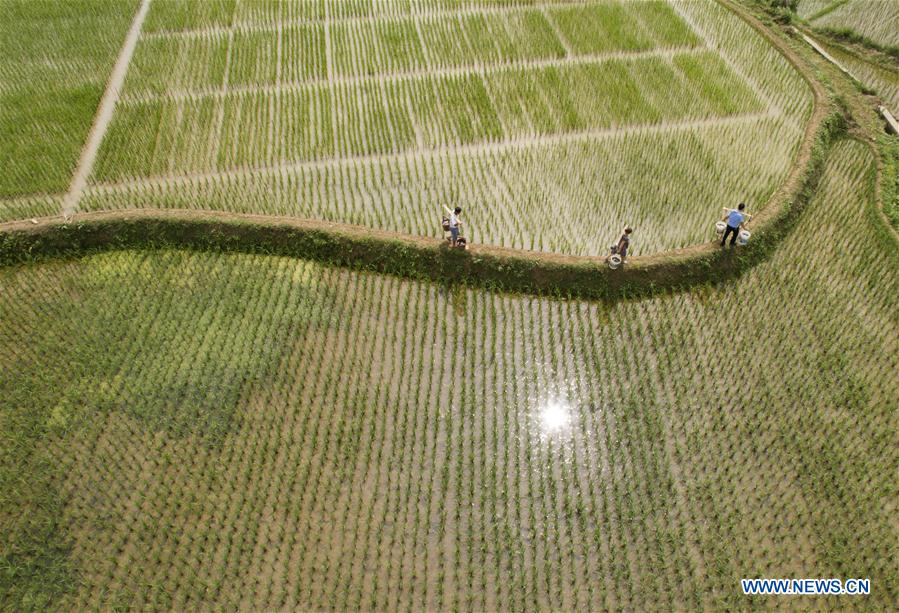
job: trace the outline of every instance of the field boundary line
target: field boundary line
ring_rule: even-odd
[[[229,95],[264,94],[321,88],[407,81],[474,75],[486,76],[509,70],[539,70],[544,68],[589,65],[621,60],[668,59],[685,54],[716,53],[706,46],[682,46],[678,47],[664,47],[643,51],[615,51],[606,53],[575,55],[563,58],[550,58],[534,60],[517,60],[504,63],[474,64],[446,67],[423,68],[409,71],[371,75],[357,75],[337,76],[329,60],[327,78],[262,85],[175,90],[164,93],[155,93],[121,96],[122,105],[134,105],[160,101],[173,101],[194,100],[212,97],[225,97]],[[330,36],[326,34],[326,48],[331,49]],[[735,73],[736,77],[743,78],[740,74]]]
[[[117,59],[114,65],[99,105],[86,143],[82,151],[68,190],[63,200],[62,215],[68,218],[76,209],[93,168],[99,149],[111,120],[145,19],[148,12],[151,0],[143,0],[133,20]]]
[[[331,18],[329,11],[324,18],[302,18],[290,20],[276,20],[264,22],[242,21],[229,26],[211,26],[182,30],[164,30],[145,33],[141,38],[146,39],[184,38],[222,35],[230,31],[237,31],[250,33],[272,31],[279,25],[286,26],[314,26],[326,24],[350,26],[381,22],[391,22],[399,20],[429,20],[458,16],[463,17],[487,15],[500,15],[576,7],[583,7],[601,4],[602,0],[578,0],[571,2],[540,2],[526,5],[489,7],[485,6],[454,9],[435,9],[403,13]],[[630,0],[622,0],[626,5]],[[325,3],[326,12],[329,4]]]
[[[541,11],[544,18],[550,26],[565,51],[566,57],[567,58],[575,57],[577,55],[573,50],[570,43],[564,35],[555,20],[551,15],[548,9],[544,8]]]
[[[323,28],[324,33],[326,77],[324,82],[331,92],[329,108],[332,137],[336,153],[339,141],[339,131],[337,117],[337,105],[338,101],[337,90],[337,86],[334,82],[335,76],[335,71],[333,51],[333,41],[331,36],[330,25],[327,19],[329,12],[329,3],[324,3],[326,19]]]
[[[234,179],[250,175],[265,176],[288,172],[390,162],[448,155],[473,155],[495,153],[528,147],[540,147],[604,139],[622,136],[665,133],[742,124],[776,118],[769,110],[760,112],[683,121],[600,128],[592,130],[523,137],[458,146],[435,147],[421,150],[414,147],[400,153],[376,154],[285,163],[174,175],[161,175],[131,179],[117,182],[92,184],[85,191],[91,195],[102,194],[144,187],[158,187],[214,179]]]

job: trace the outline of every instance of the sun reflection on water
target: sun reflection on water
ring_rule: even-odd
[[[570,427],[571,421],[571,406],[567,401],[554,398],[546,401],[540,409],[540,420],[543,432],[548,434],[565,431]]]

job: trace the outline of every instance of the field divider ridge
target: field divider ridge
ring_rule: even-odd
[[[548,9],[544,7],[541,10],[542,15],[553,31],[556,37],[564,48],[566,57],[569,58],[574,57],[576,54],[573,49],[570,42],[564,34],[556,21],[552,16]]]
[[[91,173],[100,147],[112,118],[142,27],[150,6],[150,0],[143,0],[135,16],[111,73],[99,105],[86,143],[82,151],[68,190],[63,200],[62,215],[68,217],[76,210],[84,188]]]
[[[131,105],[162,101],[185,101],[245,94],[268,94],[318,88],[392,83],[396,82],[422,80],[430,78],[448,78],[473,75],[484,76],[497,74],[507,70],[538,70],[546,68],[598,64],[618,60],[671,59],[679,55],[710,52],[706,46],[674,46],[641,51],[616,51],[599,54],[572,55],[568,57],[510,61],[505,63],[473,64],[439,68],[424,68],[408,71],[370,75],[333,75],[335,70],[328,59],[328,76],[324,78],[264,85],[244,85],[232,87],[216,87],[201,89],[182,89],[159,93],[125,95],[120,98],[123,105]],[[326,47],[330,50],[330,42],[326,42]],[[326,34],[326,41],[330,41],[330,36]]]
[[[816,76],[815,69],[783,38],[769,31],[755,15],[730,0],[716,0],[761,33],[791,63],[813,90],[814,106],[797,155],[787,177],[753,221],[753,240],[747,248],[722,251],[714,241],[653,255],[632,257],[625,268],[610,271],[602,257],[574,256],[473,244],[468,250],[452,249],[442,240],[315,220],[209,211],[135,209],[78,214],[72,220],[56,217],[0,224],[0,265],[13,265],[41,258],[76,257],[102,249],[179,248],[289,256],[413,279],[532,294],[607,300],[645,296],[733,278],[768,258],[792,228],[815,193],[831,143],[847,132],[845,115]]]
[[[556,133],[482,142],[466,145],[438,147],[423,149],[412,148],[398,153],[376,154],[353,156],[245,167],[223,170],[144,177],[115,182],[94,184],[85,189],[88,194],[107,194],[136,188],[169,186],[203,180],[234,179],[249,175],[266,176],[275,175],[283,172],[348,167],[364,164],[395,162],[447,155],[472,155],[496,153],[529,147],[537,147],[580,142],[633,134],[652,134],[749,123],[777,117],[770,111],[758,112],[683,121],[665,121],[653,124],[638,124],[581,131]]]
[[[407,19],[422,20],[458,17],[507,15],[535,11],[541,11],[578,6],[588,6],[602,3],[601,0],[581,0],[577,2],[541,2],[525,5],[465,7],[461,8],[433,9],[385,14],[344,17],[333,17],[328,14],[322,18],[301,18],[286,20],[281,19],[261,22],[243,21],[227,26],[210,26],[181,30],[162,30],[143,34],[141,39],[187,38],[226,34],[233,31],[250,33],[259,32],[274,32],[278,26],[311,26],[328,24],[337,25],[358,25]],[[324,3],[325,9],[328,10],[328,4]]]

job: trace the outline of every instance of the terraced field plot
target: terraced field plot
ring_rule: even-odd
[[[67,0],[63,2],[40,2],[29,0],[4,0],[0,5],[0,221],[30,216],[57,214],[61,209],[60,195],[66,191],[95,114],[106,80],[139,2],[135,0],[100,2],[93,0]]]
[[[816,27],[824,27],[839,30],[850,30],[886,47],[899,47],[899,4],[893,0],[800,0],[798,4],[798,13]]]
[[[864,49],[872,42],[883,47],[899,47],[899,2],[874,0],[839,1],[825,0],[802,0],[798,6],[798,12],[813,28],[822,29],[826,32],[865,36],[869,40],[855,47],[839,45],[833,40],[830,45],[821,40],[817,41],[834,57],[857,79],[878,93],[894,113],[899,113],[899,60],[892,58],[887,54],[872,54]]]
[[[625,222],[640,228],[635,252],[654,252],[708,240],[710,223],[724,205],[745,199],[756,210],[786,177],[811,107],[810,90],[784,59],[744,22],[716,3],[679,1],[493,2],[178,2],[153,0],[88,186],[76,204],[80,211],[141,207],[211,209],[308,217],[428,236],[438,236],[441,206],[461,205],[467,210],[470,238],[477,242],[574,254],[598,254]],[[0,204],[0,214],[9,220],[24,209]]]
[[[820,191],[779,253],[731,286],[611,306],[458,291],[287,259],[178,252],[120,252],[1,271],[0,377],[0,482],[3,486],[0,605],[52,601],[58,608],[429,609],[503,610],[580,609],[672,610],[804,604],[792,599],[749,600],[738,592],[740,577],[870,577],[873,594],[865,598],[815,598],[814,606],[885,609],[899,597],[896,520],[897,404],[896,251],[872,234],[873,162],[865,146],[844,141],[829,158]],[[872,238],[859,250],[859,232]]]
[[[899,114],[899,61],[893,68],[886,62],[880,64],[863,57],[856,51],[842,47],[825,44],[826,50],[846,68],[850,71],[853,76],[880,95],[887,107],[891,108],[894,113]]]

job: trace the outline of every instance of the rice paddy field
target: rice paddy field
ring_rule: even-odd
[[[873,43],[884,49],[899,49],[899,3],[892,0],[801,0],[797,7],[799,15],[812,27],[826,33],[846,33],[852,38],[862,35],[867,42],[855,46],[838,44],[839,40],[832,40],[826,46],[827,51],[841,63],[858,80],[881,97],[885,105],[895,114],[899,114],[899,60],[895,54],[871,54],[867,46]]]
[[[798,0],[798,13],[814,26],[843,30],[849,30],[865,37],[884,47],[899,47],[899,4],[893,0]]]
[[[875,241],[859,250],[857,221],[872,198],[873,163],[866,147],[846,140],[833,151],[812,209],[775,257],[728,287],[611,305],[454,290],[276,257],[128,251],[4,270],[0,344],[2,425],[3,603],[54,601],[61,608],[465,610],[606,609],[647,610],[800,606],[797,599],[743,597],[738,588],[740,577],[869,577],[873,592],[865,598],[818,597],[814,606],[886,609],[899,597],[897,554],[897,399],[896,252]]]
[[[114,107],[84,185],[62,205],[57,183],[9,178],[8,198],[0,201],[0,219],[126,208],[176,208],[260,213],[325,220],[423,236],[439,236],[442,206],[463,206],[470,240],[479,243],[576,255],[599,255],[625,223],[641,228],[633,253],[653,253],[708,240],[711,216],[743,199],[758,211],[784,179],[797,150],[812,99],[809,87],[784,59],[741,19],[717,3],[685,0],[503,1],[474,0],[353,2],[341,0],[266,2],[253,0],[211,2],[152,0],[142,19]],[[103,5],[120,13],[122,38],[135,3]],[[84,71],[74,63],[53,80],[79,79]],[[23,162],[44,168],[41,157],[24,155]],[[26,70],[4,57],[4,70]],[[12,4],[27,15],[31,3]],[[66,16],[57,16],[57,27],[67,27]]]
[[[646,297],[603,302],[505,293],[346,269],[300,258],[155,247],[97,250],[0,266],[0,610],[658,611],[808,609],[893,610],[899,599],[899,243],[877,200],[896,197],[895,169],[861,119],[828,148],[809,199],[769,255],[740,275]],[[723,206],[745,198],[756,211],[785,181],[812,110],[811,88],[780,54],[724,4],[695,0],[390,0],[0,1],[0,153],[0,222],[91,211],[167,208],[294,216],[437,237],[440,206],[461,204],[476,242],[574,255],[598,254],[625,222],[638,226],[637,252],[652,253],[707,241]],[[871,581],[865,596],[747,596],[742,578],[859,578]],[[862,105],[842,83],[848,114]]]
[[[894,114],[899,114],[899,62],[893,67],[886,63],[880,63],[872,61],[854,50],[834,45],[827,45],[826,50],[845,67],[850,71],[852,75],[883,98],[885,104]]]

